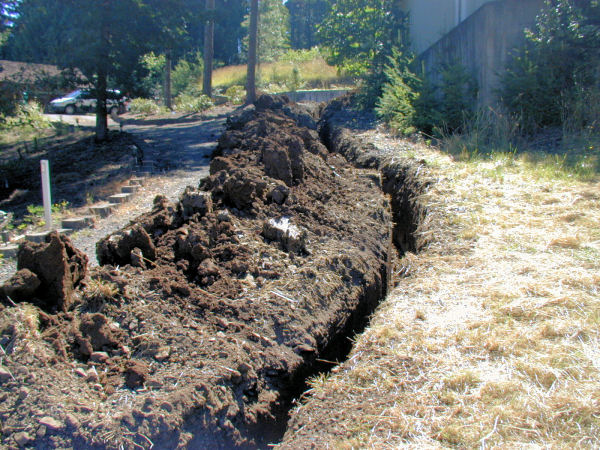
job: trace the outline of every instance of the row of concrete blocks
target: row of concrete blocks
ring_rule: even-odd
[[[137,171],[136,176],[129,180],[129,185],[122,186],[121,193],[115,194],[108,197],[107,202],[95,205],[89,208],[90,215],[62,219],[60,229],[54,230],[67,235],[80,230],[94,226],[96,217],[104,218],[112,214],[119,205],[128,202],[133,195],[140,189],[143,184],[145,178],[151,175],[153,171],[154,165],[154,161],[145,161],[144,165],[141,170]],[[22,241],[39,242],[45,242],[46,237],[50,231],[30,233],[14,237],[8,244],[0,246],[0,255],[5,258],[12,258],[16,257],[19,246]]]

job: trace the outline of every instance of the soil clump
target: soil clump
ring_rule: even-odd
[[[342,155],[330,152],[319,140],[316,115],[281,98],[266,96],[232,116],[211,161],[210,176],[186,190],[176,204],[159,195],[152,210],[97,244],[99,264],[79,286],[76,301],[59,304],[56,309],[42,309],[28,302],[0,308],[0,343],[6,354],[2,363],[9,376],[2,377],[1,445],[18,446],[20,441],[37,447],[118,448],[258,448],[282,437],[290,403],[317,360],[336,353],[341,334],[351,331],[361,314],[370,312],[387,291],[389,260],[393,252],[390,203],[380,188],[379,172],[355,168]],[[43,282],[38,269],[27,268]]]

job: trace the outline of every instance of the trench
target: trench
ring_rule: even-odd
[[[392,238],[388,252],[389,256],[385,273],[380,274],[384,282],[382,295],[374,295],[377,290],[377,286],[367,286],[358,306],[350,315],[344,327],[329,343],[321,352],[320,356],[309,363],[296,375],[289,385],[281,387],[284,393],[285,403],[275,422],[262,430],[262,439],[254,439],[262,443],[259,448],[269,448],[282,443],[292,416],[292,411],[298,401],[309,394],[308,380],[315,376],[329,374],[337,366],[345,362],[353,349],[353,339],[364,332],[369,325],[372,315],[391,290],[394,282],[392,269],[394,261],[399,259],[407,252],[417,252],[424,245],[415,235],[425,214],[421,204],[417,200],[419,194],[423,189],[423,185],[418,176],[420,171],[411,164],[390,164],[380,163],[377,155],[372,155],[366,163],[359,158],[361,144],[357,141],[343,128],[324,121],[320,130],[320,138],[329,151],[341,154],[358,168],[372,168],[377,165],[381,178],[381,191],[389,197],[393,221],[390,225]]]

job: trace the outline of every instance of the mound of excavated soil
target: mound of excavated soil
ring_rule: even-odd
[[[281,436],[289,404],[317,360],[333,356],[342,336],[385,294],[392,236],[390,205],[381,190],[378,172],[356,169],[338,154],[331,153],[320,143],[312,113],[274,97],[261,97],[254,108],[246,108],[230,120],[212,160],[210,174],[197,188],[188,188],[176,205],[158,196],[152,211],[138,218],[134,224],[98,242],[98,259],[103,266],[94,270],[77,292],[81,299],[75,307],[58,313],[33,306],[48,304],[34,301],[0,308],[1,383],[0,408],[2,446],[31,445],[39,448],[63,446],[123,448],[201,448],[262,447]]]

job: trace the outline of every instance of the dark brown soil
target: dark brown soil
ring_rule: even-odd
[[[74,308],[56,311],[36,301],[0,307],[0,384],[1,446],[18,447],[18,442],[35,447],[116,448],[260,448],[282,437],[290,403],[317,361],[335,356],[340,341],[386,293],[390,258],[393,253],[390,204],[381,189],[379,172],[354,168],[341,154],[331,153],[320,143],[313,114],[273,97],[262,97],[254,108],[247,108],[232,118],[212,161],[210,176],[184,193],[176,205],[159,196],[152,211],[136,219],[131,226],[98,242],[98,257],[103,266],[94,270],[77,290],[80,299]]]

